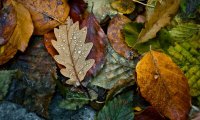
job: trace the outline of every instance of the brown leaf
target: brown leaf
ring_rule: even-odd
[[[14,1],[11,1],[10,4],[14,6],[13,7],[16,12],[16,24],[15,26],[11,24],[10,28],[14,30],[3,29],[3,32],[7,30],[12,33],[10,34],[9,32],[7,38],[5,36],[5,40],[6,39],[10,38],[9,39],[5,45],[1,46],[0,47],[1,50],[0,55],[0,65],[4,64],[12,58],[13,58],[17,51],[18,50],[24,52],[26,48],[28,45],[29,40],[33,32],[33,25],[29,11],[21,4]],[[15,20],[12,16],[11,19]],[[11,12],[10,14],[12,14]]]
[[[54,31],[57,41],[53,40],[52,43],[53,47],[58,51],[59,55],[55,55],[54,58],[58,63],[66,67],[60,70],[61,74],[65,76],[66,77],[71,78],[65,82],[68,83],[66,84],[77,86],[81,85],[81,81],[83,81],[87,72],[93,65],[95,61],[92,59],[85,60],[88,55],[89,54],[91,49],[92,49],[93,43],[85,43],[85,40],[87,32],[87,28],[85,27],[80,30],[79,29],[79,23],[77,22],[73,24],[71,19],[68,19],[67,22],[69,24],[59,26],[59,29],[55,28],[54,27]]]
[[[135,120],[166,120],[154,107],[150,106],[148,107],[143,111],[140,113],[135,115]]]
[[[17,19],[16,12],[13,6],[14,5],[10,5],[4,8],[0,11],[0,27],[1,25],[0,30],[0,45],[2,45],[6,44],[12,35],[12,34],[17,23]]]
[[[125,24],[130,22],[132,21],[128,18],[122,15],[119,15],[119,14],[115,16],[110,22],[109,27],[108,25],[108,30],[107,32],[108,38],[114,50],[121,55],[128,59],[131,59],[132,58],[134,53],[133,50],[132,51],[125,42],[124,37],[122,31],[123,28]]]
[[[53,46],[51,42],[51,41],[56,39],[55,35],[53,31],[51,31],[45,34],[44,35],[44,44],[49,54],[53,57],[56,55],[58,55],[58,53],[54,47]],[[57,64],[60,69],[64,68],[65,67],[59,64]]]
[[[99,24],[99,23],[95,17],[93,13],[89,13],[83,21],[81,25],[81,27],[87,27],[87,30],[86,43],[88,42],[92,42],[93,44],[93,46],[90,53],[87,58],[88,59],[94,59],[95,61],[95,63],[89,71],[88,70],[87,76],[93,75],[94,77],[100,69],[101,69],[103,64],[104,64],[105,60],[106,50],[107,38],[104,32]]]
[[[113,8],[124,14],[128,14],[132,13],[135,9],[135,3],[131,0],[116,0],[112,2],[111,5]]]
[[[153,38],[156,37],[156,33],[163,27],[167,25],[170,21],[173,14],[174,15],[177,11],[179,7],[180,1],[181,0],[162,0],[162,2],[157,2],[154,12],[154,14],[153,12],[150,18],[149,16],[149,20],[145,23],[145,27],[141,32],[139,35],[138,40],[140,43],[148,41],[148,40]]]
[[[87,7],[87,2],[86,4],[84,0],[70,0],[68,1],[70,8],[69,16],[72,18],[73,22],[75,22],[80,21],[78,22],[82,21],[82,15],[86,9]]]
[[[29,11],[32,17],[32,18],[34,25],[34,34],[41,35],[45,34],[46,33],[54,28],[60,24],[61,23],[59,22],[64,23],[66,19],[68,16],[69,11],[69,7],[66,1],[67,0],[15,0],[18,2],[22,3]]]
[[[146,53],[144,57],[140,60],[136,67],[137,77],[137,83],[140,88],[140,91],[143,97],[149,102],[162,114],[172,120],[185,120],[187,119],[190,108],[191,103],[190,105],[191,99],[189,93],[189,86],[186,78],[178,66],[172,61],[170,57],[169,57],[163,53],[158,52],[154,51],[149,51],[151,52]]]

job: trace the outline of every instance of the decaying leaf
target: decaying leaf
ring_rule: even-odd
[[[140,113],[135,115],[135,120],[166,120],[154,107],[150,106],[148,107],[143,111]]]
[[[133,101],[132,100],[133,95],[132,92],[127,92],[129,93],[126,93],[113,99],[113,100],[108,102],[102,109],[98,114],[97,119],[98,120],[133,120],[134,118],[134,114],[132,109],[132,105],[131,107]]]
[[[83,80],[87,72],[93,65],[95,61],[93,59],[85,60],[89,53],[92,48],[93,44],[91,42],[89,43],[85,43],[85,40],[87,32],[87,28],[85,27],[80,30],[79,29],[79,23],[77,22],[73,24],[72,23],[71,19],[68,19],[68,24],[59,26],[59,29],[55,28],[54,31],[57,41],[53,40],[52,43],[52,44],[57,51],[58,51],[59,55],[55,55],[54,58],[58,63],[66,67],[60,70],[62,75],[63,74],[65,77],[69,77],[70,79],[66,81],[66,83],[72,85],[79,86],[81,81]]]
[[[20,55],[15,57],[15,59],[8,65],[11,66],[7,69],[18,69],[22,74],[19,79],[13,79],[12,83],[9,90],[8,94],[6,98],[8,100],[24,106],[24,107],[30,111],[36,112],[39,115],[43,117],[48,118],[49,105],[54,94],[56,85],[54,79],[52,78],[52,74],[56,74],[56,66],[55,62],[52,57],[48,54],[44,46],[42,37],[36,37],[34,36],[29,44],[29,46],[25,52],[20,54]]]
[[[93,13],[90,13],[83,21],[81,25],[82,29],[83,27],[87,27],[87,31],[86,42],[91,42],[93,43],[93,47],[92,47],[91,51],[88,56],[87,59],[94,59],[95,61],[95,62],[91,69],[88,71],[87,76],[96,76],[96,75],[102,67],[105,62],[106,50],[107,39],[106,35],[99,24],[99,23],[95,17]]]
[[[72,19],[74,23],[75,22],[80,21],[78,22],[82,21],[82,15],[85,11],[87,7],[87,4],[83,1],[85,0],[69,0],[68,3],[69,3],[70,9],[69,15]]]
[[[83,0],[88,3],[88,11],[92,11],[95,15],[98,21],[100,22],[102,20],[108,15],[112,17],[117,14],[117,11],[111,8],[111,7],[110,3],[114,1],[115,0]]]
[[[172,15],[174,15],[177,11],[179,7],[180,1],[181,0],[162,0],[162,2],[157,2],[154,12],[149,19],[145,24],[145,28],[143,29],[139,35],[138,40],[138,42],[143,43],[141,42],[145,42],[155,37],[156,37],[156,33],[163,27],[167,25],[170,21]]]
[[[111,5],[113,8],[124,14],[129,14],[133,12],[135,8],[135,3],[131,0],[116,0],[112,2]]]
[[[6,7],[5,7],[1,10],[0,11],[0,46],[6,44],[9,40],[12,34],[17,23],[17,19],[16,12],[13,6],[14,5],[10,5]]]
[[[28,45],[29,40],[33,32],[33,25],[29,11],[21,4],[14,1],[11,1],[12,6],[13,4],[14,9],[16,12],[16,26],[14,28],[13,32],[11,31],[9,32],[12,32],[11,36],[9,36],[9,39],[5,45],[1,46],[0,47],[1,52],[0,53],[0,65],[4,64],[12,58],[13,58],[17,51],[18,50],[23,51],[21,52],[25,51],[25,50]],[[13,27],[12,24],[11,27]]]
[[[125,42],[122,30],[125,24],[130,22],[132,21],[128,18],[122,15],[119,14],[115,16],[110,22],[109,27],[108,25],[108,30],[107,32],[108,38],[114,50],[121,55],[128,59],[129,59],[133,58],[134,54],[135,54],[133,50],[127,46],[127,44]]]
[[[133,70],[135,66],[134,61],[125,59],[125,58],[121,56],[113,50],[111,46],[108,44],[107,56],[106,57],[106,62],[104,66],[98,75],[92,80],[91,84],[94,85],[107,89],[111,89],[116,83],[123,79],[129,81],[131,78],[133,81],[134,77],[133,74]]]
[[[171,59],[171,58],[164,54],[159,52],[153,51],[151,50],[150,52],[146,53],[144,57],[140,60],[136,67],[137,77],[137,83],[140,88],[140,91],[143,97],[149,102],[163,115],[167,117],[172,120],[185,120],[187,119],[190,108],[191,102],[190,104],[191,100],[189,93],[189,86],[186,78],[182,72],[179,68]]]
[[[8,70],[10,71],[5,70],[4,71],[0,71],[0,100],[2,100],[6,95],[11,82],[13,75],[14,77],[17,71],[15,70]]]
[[[34,27],[34,34],[42,35],[46,33],[51,30],[57,26],[61,23],[64,23],[68,16],[69,12],[69,6],[66,1],[67,0],[15,0],[18,2],[24,5],[29,11],[31,15],[33,21]]]

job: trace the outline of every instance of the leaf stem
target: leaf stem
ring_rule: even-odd
[[[143,5],[149,7],[154,8],[155,6],[143,3],[137,0],[132,0],[132,1]]]

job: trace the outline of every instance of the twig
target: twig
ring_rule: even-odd
[[[143,5],[146,6],[153,8],[155,7],[155,6],[143,3],[137,0],[132,0],[132,1]]]

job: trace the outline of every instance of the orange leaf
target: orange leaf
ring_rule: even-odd
[[[118,15],[114,17],[110,22],[109,27],[108,25],[108,30],[107,32],[109,40],[114,50],[121,55],[128,59],[131,59],[132,58],[134,53],[128,46],[125,42],[124,37],[122,31],[123,28],[125,24],[130,22],[132,21],[128,18],[122,15]]]
[[[140,91],[143,97],[155,107],[160,113],[172,120],[185,120],[187,119],[190,108],[191,96],[190,98],[189,91],[189,86],[186,78],[182,72],[176,64],[172,61],[170,57],[169,57],[163,53],[158,52],[154,51],[150,51],[140,60],[136,67],[137,77],[137,83],[140,88]]]
[[[61,23],[64,23],[68,16],[69,12],[69,6],[66,1],[67,0],[16,0],[16,1],[21,3],[29,10],[32,17],[32,18],[34,25],[34,34],[42,35],[46,33],[51,30],[57,26]]]

